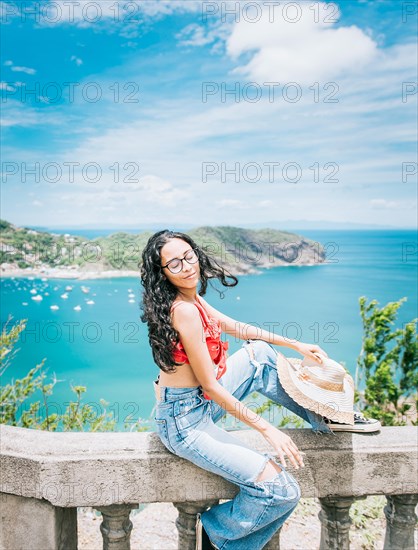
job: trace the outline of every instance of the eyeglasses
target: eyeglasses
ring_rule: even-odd
[[[180,273],[183,268],[183,261],[186,260],[189,264],[193,264],[198,261],[198,257],[197,253],[195,249],[191,249],[187,251],[182,259],[176,258],[169,261],[165,266],[160,266],[163,268],[168,268],[171,273],[176,274]]]

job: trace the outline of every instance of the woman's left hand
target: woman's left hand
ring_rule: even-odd
[[[303,355],[316,361],[322,363],[321,355],[328,357],[327,353],[321,348],[318,345],[299,342],[293,345],[294,349]]]

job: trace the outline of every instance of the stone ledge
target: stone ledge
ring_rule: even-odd
[[[154,432],[51,432],[0,425],[1,449],[1,492],[46,500],[55,506],[64,507],[91,506],[107,506],[113,504],[159,502],[182,502],[221,498],[233,498],[238,490],[237,486],[178,457],[166,450]],[[334,435],[315,434],[309,429],[282,430],[293,438],[300,449],[305,452],[305,469],[296,471],[288,464],[289,469],[299,482],[304,497],[363,496],[375,494],[418,494],[417,428],[409,427],[384,427],[380,432],[372,434],[338,433]],[[273,451],[259,432],[250,429],[234,431],[233,435],[261,453]]]

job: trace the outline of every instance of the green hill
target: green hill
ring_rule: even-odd
[[[136,271],[140,268],[142,251],[152,232],[143,232],[136,234],[118,232],[105,237],[90,239],[77,235],[66,234],[62,235],[16,226],[4,220],[0,220],[0,262],[3,272],[16,268],[24,269],[59,268],[73,269],[83,272],[100,272],[116,270],[125,271]],[[260,269],[280,265],[313,265],[325,262],[325,252],[321,244],[296,234],[272,229],[253,230],[230,226],[201,226],[187,232],[201,248],[234,274],[253,273]]]

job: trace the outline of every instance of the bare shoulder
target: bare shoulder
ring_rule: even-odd
[[[202,302],[203,304],[208,305],[208,303],[201,295],[197,294],[197,296],[198,300]]]
[[[214,309],[203,297],[199,295],[198,298],[201,303],[207,308],[210,309]]]
[[[216,318],[219,318],[222,313],[217,310],[212,306],[203,298],[199,295],[199,299],[205,308],[207,312],[209,312],[210,315]]]
[[[178,330],[186,325],[193,325],[197,323],[200,325],[200,316],[198,311],[196,307],[192,304],[187,302],[181,301],[172,312],[172,322],[174,329]]]

